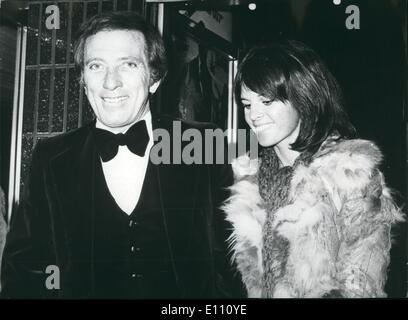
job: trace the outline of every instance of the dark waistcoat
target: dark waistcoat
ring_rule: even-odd
[[[129,215],[120,209],[111,194],[105,180],[99,159],[96,159],[95,190],[95,222],[94,245],[94,291],[95,297],[102,298],[149,298],[172,297],[177,296],[177,290],[171,268],[169,249],[160,205],[156,167],[149,162],[139,200],[133,212]]]

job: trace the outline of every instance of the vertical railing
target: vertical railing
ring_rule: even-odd
[[[52,29],[51,44],[51,60],[50,81],[49,98],[48,127],[48,132],[52,132],[54,107],[54,98],[55,70],[55,57],[56,35],[56,29]]]
[[[237,122],[238,118],[237,111],[237,107],[234,96],[234,92],[233,88],[234,80],[237,70],[237,65],[238,61],[233,59],[228,61],[228,117],[227,121],[228,125],[227,129],[228,131],[228,144],[237,144]]]
[[[157,22],[157,28],[159,31],[161,35],[163,35],[164,19],[164,5],[165,4],[162,3],[158,4]]]
[[[67,30],[66,57],[65,77],[64,92],[64,101],[63,128],[63,132],[67,132],[67,116],[68,105],[69,83],[70,79],[69,75],[70,67],[69,68],[70,56],[70,48],[72,33],[72,8],[73,4],[71,2],[69,5],[68,17]],[[79,128],[82,124],[82,105],[83,104],[79,103],[78,126]],[[85,4],[84,12],[86,12],[86,2]]]
[[[14,98],[13,107],[12,130],[10,157],[9,187],[8,198],[8,203],[9,203],[7,215],[10,222],[12,211],[18,202],[20,191],[21,161],[22,139],[23,112],[24,100],[25,69],[26,51],[27,31],[26,27],[19,26],[17,32],[17,45],[16,52],[15,75]]]
[[[32,132],[33,146],[34,146],[36,142],[36,138],[38,130],[38,114],[39,106],[40,76],[41,70],[39,67],[36,71],[35,96],[34,108],[33,117],[34,115],[33,124],[33,134]],[[43,5],[44,4],[40,3],[39,11],[38,30],[37,48],[36,65],[39,66],[41,61],[40,62],[41,56],[41,45],[42,25]]]

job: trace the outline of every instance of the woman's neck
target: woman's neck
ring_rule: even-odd
[[[300,152],[298,151],[293,150],[288,146],[277,145],[273,148],[277,156],[280,161],[281,165],[280,167],[291,166],[293,166],[294,163],[297,158],[300,154]]]
[[[297,158],[300,154],[300,152],[292,149],[291,146],[297,139],[299,135],[300,127],[300,122],[299,122],[296,127],[290,135],[280,142],[273,147],[275,152],[277,156],[280,161],[281,165],[280,167],[291,166],[293,166],[294,163]]]

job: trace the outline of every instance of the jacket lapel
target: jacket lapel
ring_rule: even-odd
[[[57,191],[57,196],[60,201],[65,204],[61,207],[75,208],[88,214],[92,212],[94,193],[94,180],[96,157],[97,156],[91,128],[89,128],[64,150],[50,159],[50,166],[52,175]],[[72,202],[67,206],[66,200]]]
[[[71,281],[75,284],[80,284],[78,288],[74,288],[80,296],[92,295],[94,284],[93,266],[94,248],[95,208],[94,210],[95,198],[95,175],[97,160],[97,155],[93,138],[93,123],[82,131],[64,151],[51,158],[50,163],[51,174],[56,191],[56,197],[60,207],[59,216],[54,218],[61,220],[61,228],[65,237],[64,241],[58,243],[66,243],[66,248],[61,252],[66,252],[70,267],[76,270],[72,273],[83,279],[80,281]]]
[[[207,222],[205,213],[208,205],[207,197],[203,191],[207,189],[206,181],[203,177],[205,165],[165,164],[155,165],[157,174],[158,188],[158,200],[160,203],[165,231],[171,259],[173,271],[178,287],[184,289],[179,293],[184,297],[186,288],[190,286],[192,281],[189,276],[195,274],[192,270],[200,270],[199,267],[194,267],[195,262],[202,265],[203,257],[208,257],[207,250],[208,241],[206,231],[205,233]],[[165,117],[157,118],[152,116],[153,129],[159,128],[167,130],[170,136],[170,147],[166,151],[171,153],[170,158],[173,162],[173,119]],[[188,144],[188,142],[181,142],[181,151],[184,145]]]
[[[157,187],[158,191],[157,195],[158,195],[159,206],[161,214],[163,221],[164,230],[170,258],[171,262],[172,271],[179,293],[182,289],[180,282],[180,277],[176,266],[175,259],[174,245],[171,239],[169,228],[168,219],[167,213],[165,205],[163,185],[163,174],[162,169],[160,165],[149,164],[155,167],[154,174],[156,174]],[[160,120],[152,111],[152,127],[153,131],[160,128]],[[156,147],[157,143],[153,141],[154,143],[152,149]]]

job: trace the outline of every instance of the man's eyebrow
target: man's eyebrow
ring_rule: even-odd
[[[144,61],[143,60],[134,56],[127,56],[119,58],[120,61],[128,60],[132,60],[140,62]]]
[[[90,63],[90,62],[97,61],[103,61],[103,59],[95,57],[96,58],[90,58],[85,61],[85,63],[86,65]]]

